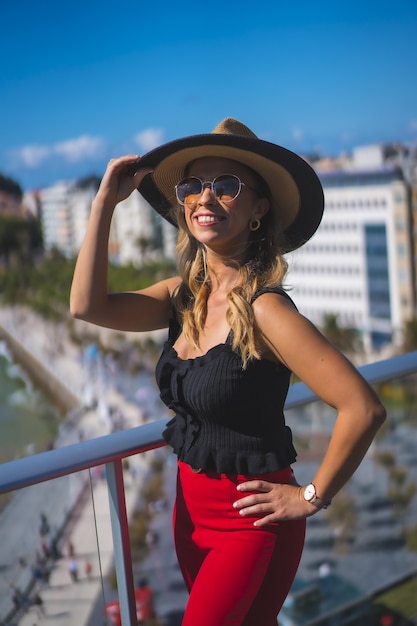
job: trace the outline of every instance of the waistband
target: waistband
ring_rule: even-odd
[[[202,475],[207,477],[217,479],[226,479],[239,482],[249,480],[254,480],[258,479],[278,483],[292,483],[295,479],[292,467],[290,466],[273,472],[261,474],[237,474],[219,473],[213,470],[204,470],[201,468],[193,468],[188,464],[178,459],[178,470],[182,473],[193,475]]]

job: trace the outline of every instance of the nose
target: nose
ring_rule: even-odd
[[[211,203],[215,199],[215,195],[209,182],[203,184],[203,190],[198,202],[201,204]]]

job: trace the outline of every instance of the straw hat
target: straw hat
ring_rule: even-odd
[[[158,213],[175,225],[172,209],[176,204],[175,186],[180,179],[184,177],[186,166],[197,158],[208,157],[220,157],[234,160],[253,169],[266,181],[271,193],[271,205],[270,209],[273,213],[275,227],[284,233],[286,252],[296,249],[305,243],[314,233],[320,224],[324,207],[324,198],[321,184],[315,172],[306,161],[294,153],[282,147],[260,139],[246,126],[233,118],[226,118],[209,134],[192,135],[169,142],[151,151],[142,157],[139,166],[154,167],[152,174],[144,178],[138,190]]]

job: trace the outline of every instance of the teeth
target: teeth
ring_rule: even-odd
[[[219,218],[215,216],[210,216],[205,215],[201,216],[197,216],[199,217],[197,219],[199,223],[206,223],[217,222]]]

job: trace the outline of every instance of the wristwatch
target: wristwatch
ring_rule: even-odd
[[[316,495],[316,489],[314,484],[310,483],[305,487],[303,495],[305,500],[309,502],[319,509],[326,508],[331,504],[331,500],[326,502],[320,498]]]

